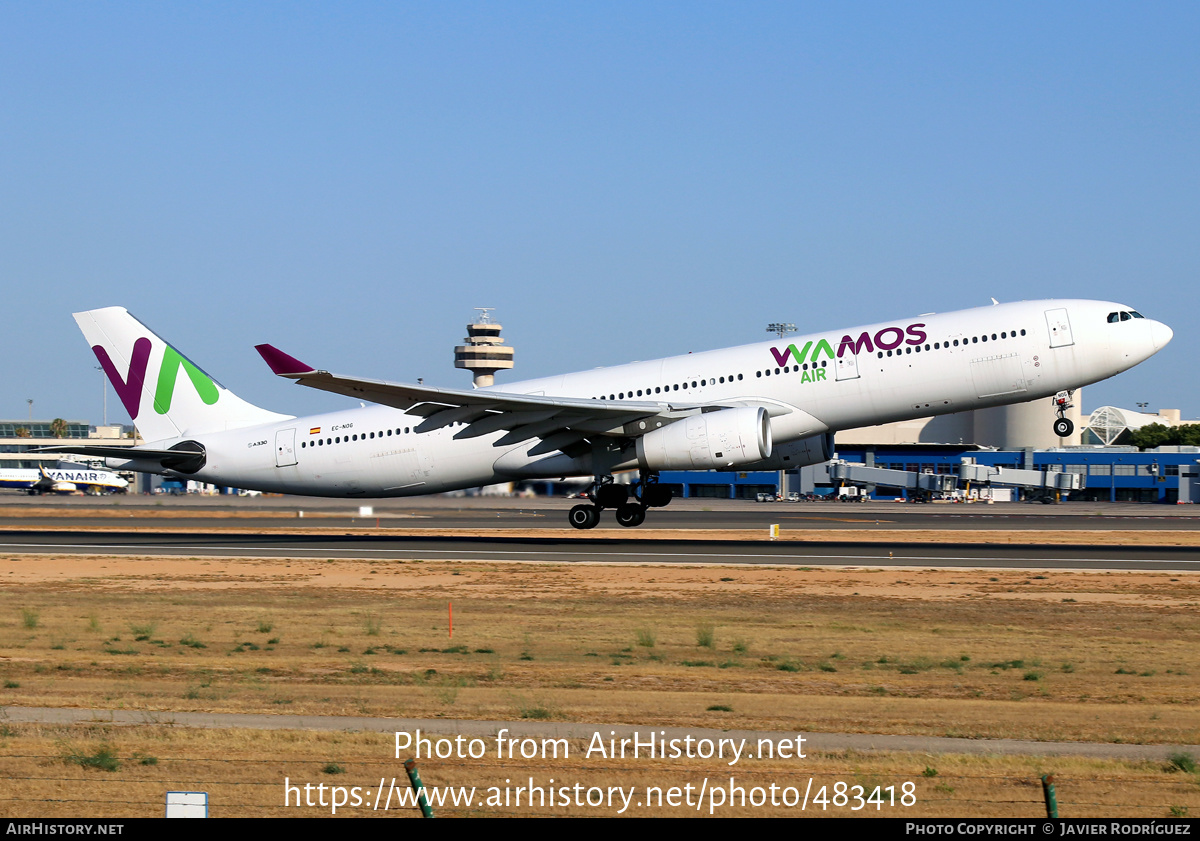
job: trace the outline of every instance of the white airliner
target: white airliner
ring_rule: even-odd
[[[331,374],[295,359],[268,344],[256,348],[277,376],[374,404],[302,418],[270,412],[240,400],[119,306],[74,315],[147,445],[132,450],[94,445],[45,449],[104,457],[108,466],[269,492],[354,498],[420,495],[529,478],[595,477],[589,503],[571,509],[568,520],[578,529],[594,527],[603,509],[614,509],[621,526],[642,524],[647,508],[669,504],[670,490],[657,484],[659,470],[786,469],[825,461],[832,456],[834,431],[1056,396],[1054,430],[1062,437],[1073,431],[1063,413],[1072,390],[1115,375],[1150,357],[1172,340],[1172,329],[1121,304],[1081,300],[1048,300],[994,305],[760,343],[471,390],[442,389]],[[613,473],[637,469],[640,477],[632,486],[613,483]]]
[[[128,481],[114,473],[78,465],[69,467],[21,469],[0,469],[0,487],[26,490],[29,494],[56,493],[72,493],[80,490],[96,493],[114,492],[125,493],[128,487]]]

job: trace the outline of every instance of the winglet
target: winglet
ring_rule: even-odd
[[[314,372],[314,368],[281,351],[270,344],[262,344],[254,346],[276,376],[293,377]]]

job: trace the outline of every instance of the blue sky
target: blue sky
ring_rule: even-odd
[[[451,365],[474,306],[494,306],[517,353],[516,379],[756,341],[773,320],[816,331],[1017,299],[1084,297],[1123,301],[1174,326],[1175,342],[1144,365],[1085,391],[1084,408],[1144,401],[1200,418],[1197,381],[1200,243],[1200,7],[1193,3],[287,3],[10,3],[0,6],[0,280],[6,300],[0,417],[55,417],[101,420],[100,374],[69,313],[118,303],[128,308],[243,398],[292,414],[338,408],[348,401],[275,380],[251,347],[265,340],[314,365],[345,373],[465,387],[470,377]],[[110,390],[109,420],[126,420]]]

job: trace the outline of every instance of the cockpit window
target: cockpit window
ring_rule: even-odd
[[[1120,315],[1121,321],[1126,321],[1131,320],[1131,315],[1127,312],[1121,312]]]
[[[1131,315],[1135,318],[1139,319],[1143,319],[1145,317],[1136,311],[1131,311]]]
[[[1108,323],[1115,323],[1119,321],[1119,312],[1113,312],[1108,314],[1107,319]]]

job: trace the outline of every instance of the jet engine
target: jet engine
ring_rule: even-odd
[[[753,463],[740,465],[742,470],[786,470],[824,462],[833,458],[835,449],[833,432],[814,435],[774,446],[773,450],[769,457]]]
[[[644,470],[697,469],[718,469],[738,466],[770,457],[772,453],[772,436],[768,414],[763,407],[741,407],[689,416],[638,438],[636,444],[638,465]]]

